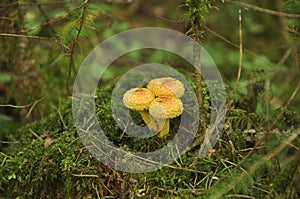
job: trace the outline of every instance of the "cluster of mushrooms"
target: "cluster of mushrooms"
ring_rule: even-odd
[[[168,77],[159,78],[153,79],[147,84],[146,88],[133,88],[129,90],[124,94],[123,99],[123,103],[127,108],[138,111],[148,128],[152,131],[156,132],[160,138],[168,135],[170,126],[170,119],[177,117],[182,113],[183,109],[183,105],[180,99],[183,95],[185,90],[183,84],[178,80],[174,78]]]

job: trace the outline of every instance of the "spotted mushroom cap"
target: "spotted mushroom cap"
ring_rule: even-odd
[[[150,104],[154,99],[155,98],[153,93],[148,89],[144,88],[132,88],[125,93],[123,97],[123,103],[127,108],[139,111],[147,110],[148,109]]]
[[[154,96],[174,96],[178,98],[182,97],[185,91],[184,86],[181,81],[178,80],[174,78],[168,77],[165,77],[161,78],[153,79],[148,83],[147,88],[150,90],[156,95]]]
[[[183,110],[183,106],[181,100],[177,98],[170,96],[163,96],[161,97],[155,98],[149,107],[149,114],[154,118],[159,119],[174,118],[180,115],[182,115],[181,114]]]

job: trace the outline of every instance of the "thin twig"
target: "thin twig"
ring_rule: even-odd
[[[72,174],[72,176],[79,177],[87,177],[92,178],[90,177],[97,178],[100,177],[98,175],[88,174]]]
[[[82,12],[81,14],[79,27],[76,35],[73,42],[71,49],[70,56],[70,60],[68,70],[68,74],[66,84],[66,88],[69,95],[71,95],[71,92],[69,86],[71,76],[72,68],[75,68],[74,59],[74,52],[76,44],[82,29],[84,23],[84,19],[85,17],[87,4],[89,3],[89,0],[85,0],[83,4]]]
[[[32,39],[47,40],[51,40],[63,47],[65,49],[69,49],[69,47],[64,44],[57,39],[58,38],[52,37],[45,37],[30,35],[17,34],[7,33],[0,33],[0,36],[7,37],[12,37],[23,38]]]
[[[25,105],[20,105],[6,104],[0,104],[0,107],[8,107],[20,109],[29,107],[30,106],[34,103],[32,101],[32,103]]]
[[[0,19],[11,21],[15,21],[16,19],[4,16],[0,16]],[[0,7],[1,7],[1,6],[0,5]]]
[[[35,103],[37,103],[43,100],[46,96],[43,97],[37,100],[26,105],[20,105],[6,104],[0,104],[0,107],[8,107],[20,109],[29,107],[33,105]]]
[[[5,165],[7,158],[8,157],[4,157],[2,162],[0,166],[1,167],[3,167]]]
[[[0,36],[9,37],[13,37],[24,38],[33,39],[48,40],[55,40],[55,38],[51,37],[46,37],[26,35],[18,34],[4,33],[0,33]]]
[[[28,130],[39,140],[42,141],[44,140],[39,136],[31,129]]]
[[[42,14],[44,17],[46,21],[50,21],[50,19],[46,11],[43,9],[42,4],[37,4],[39,10]],[[55,32],[55,31],[53,27],[51,26],[49,26],[49,27],[54,34]],[[39,3],[35,0],[33,0],[34,2],[35,3]]]
[[[36,105],[41,101],[44,99],[45,99],[46,96],[43,97],[33,102],[32,105],[29,110],[25,117],[26,118],[28,118]]]
[[[236,85],[233,93],[235,93],[239,85],[240,80],[241,76],[242,69],[243,53],[243,46],[242,29],[242,4],[240,4],[240,7],[238,12],[239,18],[238,16],[239,26],[239,59],[238,72],[236,81]]]
[[[296,49],[299,44],[300,43],[295,43],[294,46],[291,47],[286,50],[286,51],[281,58],[277,64],[278,66],[279,64],[279,66],[284,64],[287,59],[290,55],[292,51]]]
[[[7,144],[17,144],[19,142],[15,141],[14,142],[12,141],[4,141],[0,140],[0,143]]]
[[[63,127],[66,131],[67,127],[63,119],[63,117],[59,109],[57,110],[61,121],[63,125]]]
[[[227,198],[244,198],[251,199],[255,199],[255,197],[251,196],[244,195],[240,194],[231,194],[224,196]]]
[[[267,126],[267,129],[269,129],[268,126],[269,128],[269,123],[270,107],[270,88],[271,80],[272,76],[268,76],[270,77],[266,78],[264,85],[264,102],[265,106],[264,108],[265,114],[265,118]]]
[[[238,44],[234,43],[223,36],[219,34],[213,30],[209,28],[209,27],[202,23],[200,25],[207,31],[214,35],[220,39],[224,41],[230,45],[231,45],[237,48],[241,48],[240,47]],[[261,57],[260,56],[256,54],[252,51],[248,49],[244,48],[243,47],[243,51],[244,51],[253,56],[257,58]],[[267,62],[263,60],[262,61],[263,63],[269,66],[271,65]]]
[[[30,6],[37,5],[35,6],[44,5],[51,5],[64,4],[69,2],[65,1],[60,1],[44,2],[23,2],[18,1],[8,4],[0,4],[0,7],[7,7],[5,8],[18,5],[23,6]]]
[[[298,14],[286,13],[272,10],[264,8],[263,8],[249,4],[238,1],[226,0],[224,1],[230,3],[231,3],[239,5],[242,4],[243,7],[254,10],[255,11],[261,12],[273,15],[285,17],[292,18],[300,18],[300,14]]]
[[[64,19],[68,17],[76,11],[84,7],[86,7],[86,5],[88,1],[89,0],[85,0],[87,1],[84,1],[84,3],[80,5],[73,9],[72,9],[66,13],[60,16],[45,22],[37,26],[33,27],[29,29],[21,30],[21,32],[25,33],[30,32],[36,29],[41,28],[48,25],[55,23]]]
[[[0,152],[0,156],[1,155],[8,158],[12,159],[12,157],[8,155],[4,154],[6,153]]]

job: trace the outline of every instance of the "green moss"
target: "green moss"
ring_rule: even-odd
[[[279,173],[276,177],[273,182],[273,187],[276,192],[280,193],[284,193],[289,185],[293,182],[293,174],[295,170],[295,168],[291,168],[289,165],[279,172]]]
[[[15,134],[10,136],[10,143],[8,147],[2,149],[0,156],[0,177],[0,195],[6,198],[13,198],[17,197],[26,198],[99,198],[107,197],[116,198],[152,198],[156,197],[167,198],[206,198],[217,193],[239,178],[254,162],[263,157],[265,152],[261,151],[261,155],[249,158],[247,164],[243,164],[239,169],[234,169],[247,153],[242,150],[248,148],[243,134],[243,129],[254,128],[260,121],[257,116],[249,114],[241,109],[234,109],[229,111],[226,123],[226,133],[223,133],[215,147],[215,151],[205,158],[198,160],[198,154],[203,137],[202,133],[197,136],[196,141],[189,150],[171,165],[151,173],[132,174],[113,170],[96,160],[82,143],[75,130],[72,115],[71,106],[72,100],[62,100],[56,112],[50,115],[42,121],[30,124],[18,130]],[[166,139],[161,139],[156,136],[145,139],[132,137],[123,133],[116,124],[111,108],[111,90],[98,90],[96,101],[97,109],[96,114],[105,133],[114,144],[125,150],[146,152],[158,149],[165,145],[177,131],[180,118],[172,119],[170,135]],[[270,166],[260,171],[242,178],[242,183],[235,184],[226,194],[241,194],[259,197],[266,193],[254,187],[258,186],[262,189],[268,189],[269,173],[273,173],[275,168]],[[130,112],[131,116],[137,124],[144,125],[140,115],[136,112]],[[283,180],[275,180],[273,186],[278,186]],[[208,118],[209,120],[209,110],[207,110]]]

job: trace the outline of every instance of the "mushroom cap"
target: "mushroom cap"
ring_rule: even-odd
[[[183,108],[182,101],[177,98],[170,96],[160,96],[162,97],[155,98],[149,107],[149,113],[153,118],[160,119],[174,118],[182,114]]]
[[[126,92],[123,97],[123,103],[127,108],[139,111],[147,110],[148,109],[150,104],[154,99],[155,98],[153,93],[149,90],[145,88],[133,88],[127,91]]]
[[[178,98],[182,97],[185,91],[184,86],[181,81],[178,80],[174,78],[168,77],[164,77],[162,78],[153,79],[148,83],[147,88],[150,90],[157,96],[174,96]]]

